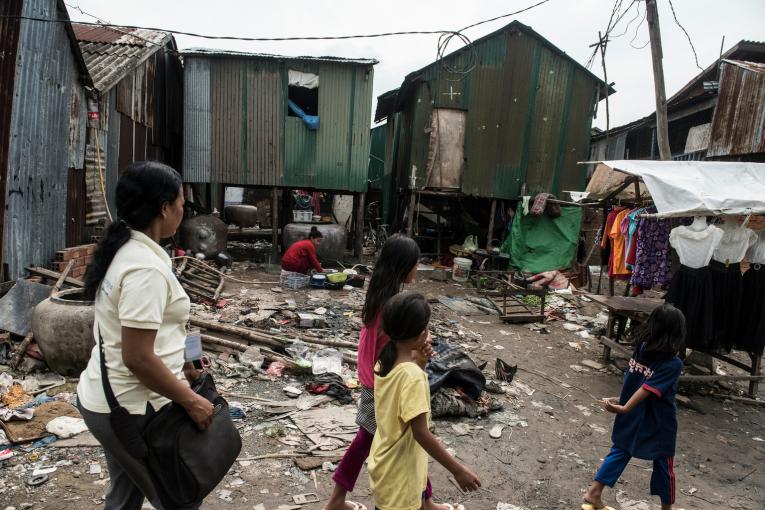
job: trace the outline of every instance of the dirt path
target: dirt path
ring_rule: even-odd
[[[490,316],[460,317],[442,305],[436,305],[438,319],[458,321],[450,325],[466,334],[454,338],[465,346],[477,362],[488,361],[490,371],[496,356],[520,367],[511,393],[498,396],[506,408],[483,419],[436,420],[436,432],[456,455],[480,474],[484,488],[470,496],[461,494],[441,467],[431,463],[431,477],[437,501],[463,502],[469,509],[494,510],[500,501],[529,509],[578,509],[582,494],[610,446],[611,415],[602,410],[590,395],[601,397],[619,395],[621,376],[614,366],[601,370],[580,369],[582,360],[599,360],[600,349],[594,339],[584,340],[563,328],[563,321],[548,322],[549,334],[540,334],[524,326],[507,325]],[[680,388],[697,410],[680,406],[678,448],[675,466],[677,481],[677,509],[765,509],[765,408],[743,405],[710,396],[710,386]],[[30,458],[20,455],[0,469],[0,507],[57,509],[72,508],[98,508],[108,484],[105,465],[97,448],[59,450],[47,447],[33,453],[51,464],[66,459],[74,463],[60,467],[47,483],[35,489],[25,485]],[[315,479],[297,469],[289,459],[271,459],[236,464],[219,488],[202,506],[211,509],[274,509],[292,503],[291,495],[315,492],[323,502],[332,489],[331,473],[316,469]],[[658,509],[658,500],[649,495],[650,462],[633,460],[616,488],[606,494],[607,502],[618,509]],[[244,440],[243,458],[290,449],[275,438],[266,436],[268,424],[259,424],[265,415],[256,409],[241,423]],[[236,387],[236,391],[267,398],[285,399],[282,389],[290,379],[274,381],[251,381]],[[528,426],[506,426],[500,439],[490,439],[488,430],[511,414],[525,421]],[[361,476],[353,497],[373,508],[365,470]],[[450,284],[420,283],[416,289],[433,294],[463,292]],[[458,436],[451,425],[463,422],[474,427],[470,434]],[[104,477],[88,474],[88,463],[101,461]],[[321,510],[322,504],[303,505],[306,510]],[[583,309],[585,315],[595,315],[598,309]]]

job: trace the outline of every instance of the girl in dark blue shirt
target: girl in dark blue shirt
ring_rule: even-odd
[[[685,318],[681,311],[666,303],[652,312],[639,339],[625,375],[620,399],[604,399],[603,404],[606,410],[616,415],[612,435],[612,447],[584,497],[583,510],[613,509],[605,506],[601,498],[604,486],[613,487],[632,457],[653,461],[653,471],[650,484],[651,494],[660,496],[662,510],[671,510],[675,497],[675,477],[673,467],[677,429],[676,405],[675,400],[678,380],[684,364],[676,355],[684,348],[685,330]]]

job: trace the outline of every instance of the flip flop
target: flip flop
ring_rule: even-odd
[[[447,506],[449,510],[465,510],[465,508],[462,504],[458,504],[456,507],[451,504],[447,503],[441,503],[446,506]]]
[[[596,508],[593,504],[589,503],[585,503],[581,505],[581,509],[584,510],[615,510],[614,508],[609,506],[605,506],[598,508]]]
[[[350,504],[353,506],[354,510],[367,510],[367,507],[364,505],[363,504],[352,501],[346,501],[346,503]],[[327,510],[325,509],[324,509],[322,510]]]

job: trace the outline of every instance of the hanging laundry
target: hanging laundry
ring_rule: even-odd
[[[623,209],[617,213],[614,219],[613,224],[609,233],[612,243],[612,253],[610,267],[609,276],[613,277],[622,278],[629,277],[631,273],[626,266],[625,248],[626,248],[625,236],[622,232],[621,226],[623,219],[631,212],[627,209]]]
[[[671,254],[669,242],[670,228],[670,221],[662,219],[641,218],[639,222],[637,232],[635,260],[635,264],[631,281],[631,286],[646,290],[658,286],[664,288],[668,287],[671,277]],[[656,208],[647,208],[646,213],[656,213]]]

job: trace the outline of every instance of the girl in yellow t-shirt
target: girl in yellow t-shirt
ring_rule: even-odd
[[[428,454],[453,474],[459,486],[466,491],[475,491],[481,486],[477,475],[450,455],[429,429],[430,405],[430,394],[427,376],[423,368],[427,360],[421,353],[422,347],[431,341],[428,326],[431,310],[424,296],[418,293],[403,293],[395,296],[386,303],[382,313],[382,329],[390,339],[381,353],[376,367],[374,395],[377,426],[368,463],[370,484],[377,510],[420,510],[423,506],[423,493],[427,483]]]

